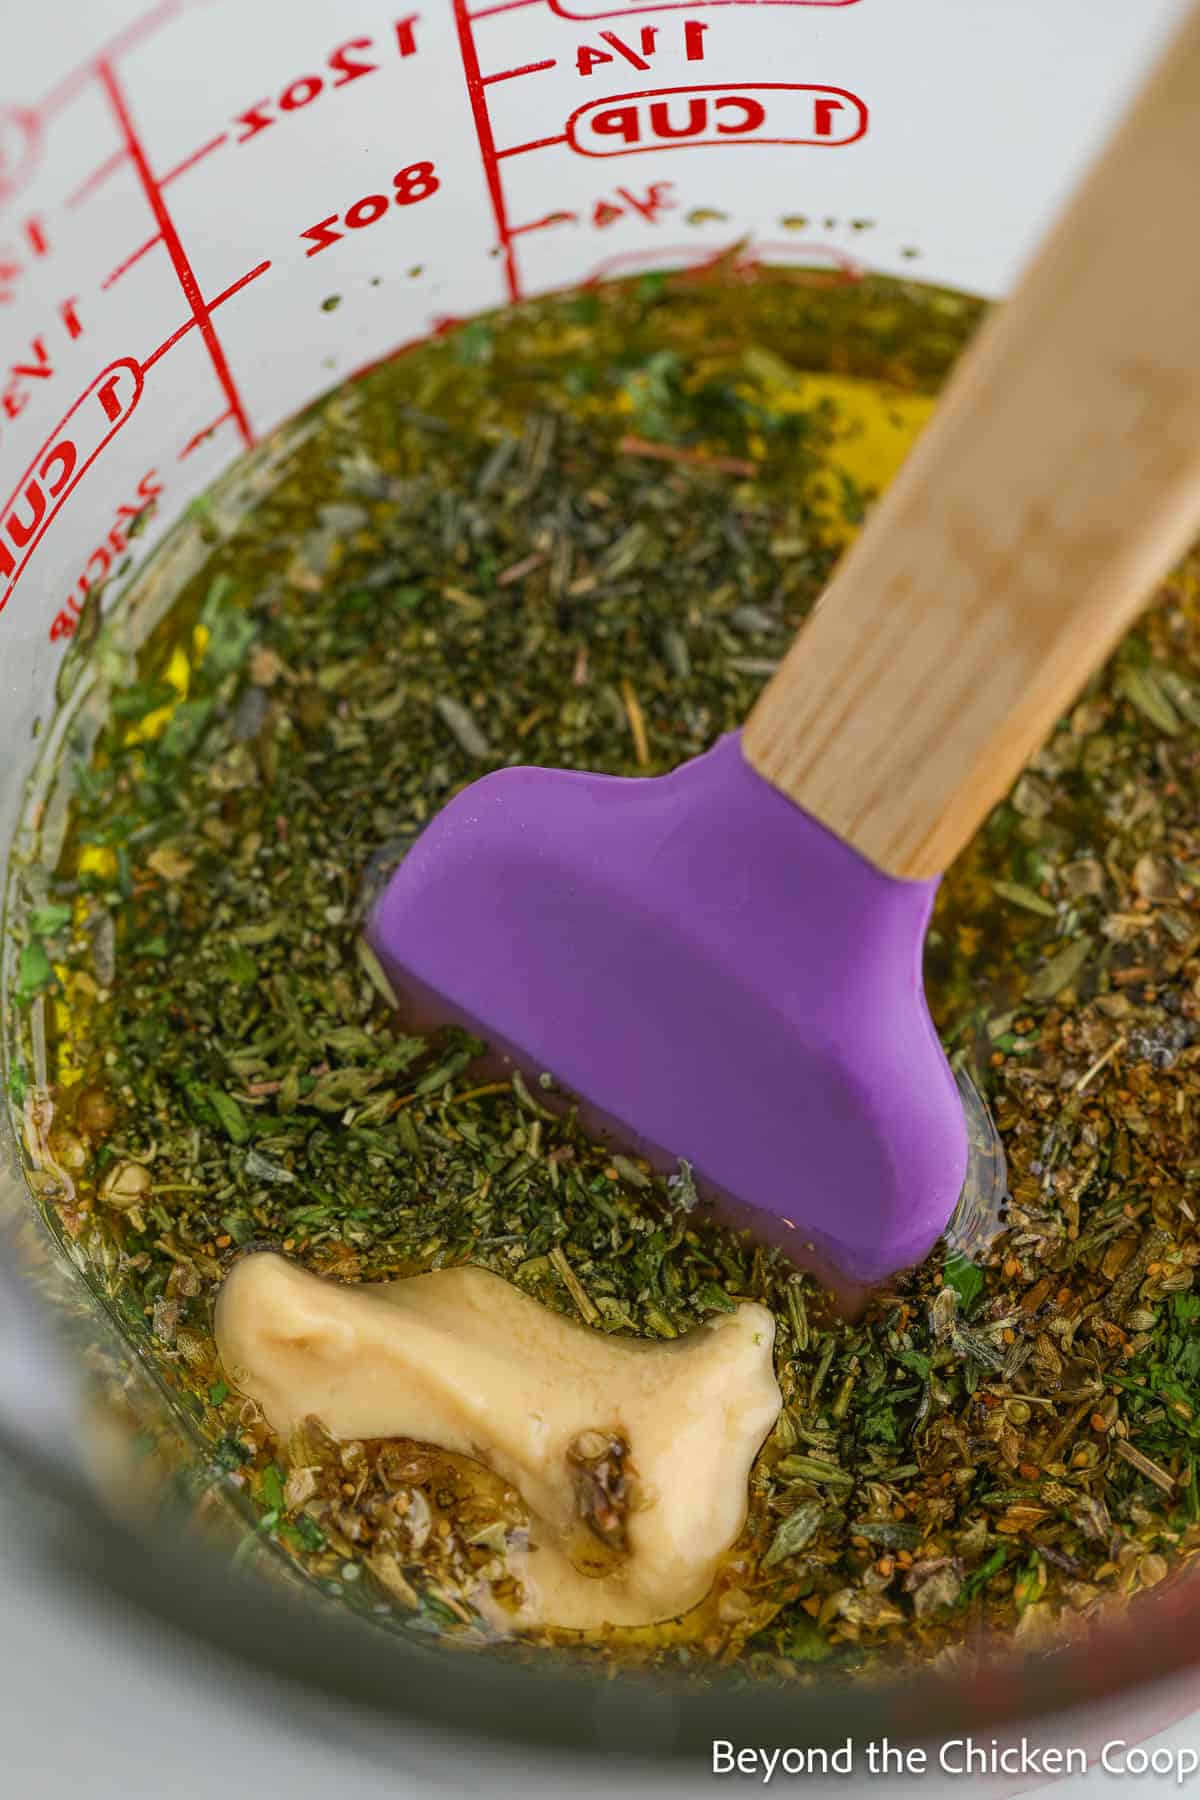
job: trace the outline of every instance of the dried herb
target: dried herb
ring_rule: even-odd
[[[337,1280],[371,1280],[473,1260],[593,1329],[671,1340],[749,1296],[773,1309],[783,1412],[752,1473],[748,1522],[703,1606],[663,1632],[616,1634],[588,1655],[743,1665],[770,1680],[969,1648],[981,1622],[1026,1641],[1126,1600],[1200,1546],[1197,1184],[1200,1180],[1200,558],[1185,563],[944,881],[928,946],[927,978],[943,1038],[989,1096],[1006,1149],[1013,1197],[998,1240],[960,1239],[893,1283],[853,1325],[834,1320],[814,1282],[713,1220],[684,1161],[669,1179],[593,1140],[525,1083],[497,1080],[472,1039],[407,1035],[360,927],[372,899],[434,811],[480,772],[520,761],[632,774],[664,772],[743,718],[878,488],[896,466],[981,309],[973,302],[904,284],[716,269],[703,279],[653,277],[476,321],[337,394],[195,509],[180,531],[182,590],[160,593],[153,566],[82,646],[65,682],[81,709],[65,737],[69,829],[53,864],[20,874],[17,1044],[8,1063],[41,1205],[172,1392],[211,1474],[256,1509],[256,1533],[372,1622],[483,1643],[503,1633],[527,1521],[518,1496],[481,1467],[416,1444],[334,1444],[313,1420],[281,1448],[216,1367],[208,1324],[212,1294],[240,1248],[264,1241]],[[618,1544],[630,1505],[625,1460],[604,1437],[580,1465],[581,1516],[604,1549]]]
[[[628,1549],[627,1520],[630,1501],[630,1483],[628,1471],[629,1445],[620,1435],[592,1431],[583,1433],[568,1448],[567,1456],[574,1472],[578,1518],[607,1546],[620,1552]]]

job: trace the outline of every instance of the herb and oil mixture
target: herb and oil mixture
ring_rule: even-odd
[[[1200,1298],[1191,1292],[1200,1250],[1200,559],[1186,562],[945,880],[928,949],[929,992],[943,1038],[991,1102],[1007,1155],[1013,1199],[1002,1236],[974,1261],[942,1254],[893,1282],[854,1324],[833,1318],[813,1280],[710,1218],[683,1163],[670,1180],[590,1139],[522,1082],[491,1079],[469,1038],[406,1034],[360,932],[367,908],[420,829],[461,785],[519,761],[632,775],[664,773],[741,722],[879,488],[896,468],[981,310],[973,300],[895,281],[717,269],[701,279],[653,277],[482,318],[341,390],[257,456],[253,505],[194,507],[171,606],[137,636],[158,559],[104,625],[85,620],[68,679],[89,687],[65,740],[66,825],[54,868],[27,868],[12,1082],[44,1211],[172,1393],[212,1475],[256,1513],[255,1532],[363,1612],[476,1643],[495,1637],[472,1596],[505,1600],[505,1551],[527,1525],[518,1495],[475,1463],[409,1442],[333,1443],[314,1422],[279,1444],[217,1366],[211,1332],[213,1294],[246,1245],[269,1245],[312,1271],[358,1283],[471,1261],[594,1330],[670,1340],[746,1298],[772,1308],[784,1411],[753,1468],[748,1522],[703,1604],[674,1625],[614,1633],[587,1653],[702,1666],[713,1659],[777,1678],[961,1651],[988,1626],[1037,1647],[1157,1582],[1200,1546]]]

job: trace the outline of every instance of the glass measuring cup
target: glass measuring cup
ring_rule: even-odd
[[[779,0],[773,4],[630,4],[628,0],[531,0],[471,7],[442,0],[424,12],[308,0],[287,7],[208,0],[90,6],[83,22],[62,2],[17,15],[0,130],[0,287],[10,355],[0,405],[0,667],[6,771],[0,799],[0,842],[18,822],[34,721],[50,717],[58,668],[91,591],[107,581],[115,605],[127,562],[144,563],[163,527],[231,461],[319,393],[447,323],[531,293],[650,268],[698,264],[737,243],[744,261],[818,263],[849,277],[858,265],[996,294],[1176,8],[1061,3],[1050,26],[1035,3],[985,21],[944,0],[885,10],[881,0]],[[1077,1675],[1079,1689],[1129,1676],[1121,1639]],[[57,1458],[63,1433],[45,1433],[49,1402],[11,1427]],[[1041,1701],[1014,1671],[990,1702],[998,1710]],[[182,1609],[190,1578],[179,1572],[160,1594]],[[152,500],[157,512],[136,539],[129,528]],[[28,1204],[13,1174],[13,1205]]]

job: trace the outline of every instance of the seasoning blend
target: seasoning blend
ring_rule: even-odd
[[[945,877],[927,946],[927,984],[943,1044],[991,1101],[1010,1169],[1013,1201],[997,1241],[932,1257],[882,1290],[854,1323],[834,1316],[814,1278],[711,1218],[685,1162],[665,1176],[589,1137],[549,1089],[496,1076],[465,1034],[405,1031],[360,929],[374,897],[427,820],[475,775],[519,761],[623,774],[666,772],[744,718],[871,500],[898,464],[980,310],[974,301],[904,283],[718,270],[703,279],[653,277],[480,320],[337,393],[199,506],[109,619],[84,621],[62,684],[73,715],[45,828],[49,863],[18,869],[19,984],[12,1080],[41,1207],[168,1388],[209,1481],[240,1504],[255,1535],[366,1615],[479,1643],[512,1629],[531,1526],[528,1505],[495,1469],[406,1439],[337,1438],[308,1418],[279,1437],[217,1361],[211,1305],[241,1250],[266,1243],[298,1268],[352,1285],[475,1265],[615,1347],[636,1338],[669,1350],[748,1303],[770,1309],[781,1411],[749,1474],[746,1521],[705,1598],[679,1621],[585,1639],[529,1626],[518,1641],[703,1669],[730,1661],[772,1681],[969,1650],[984,1625],[1036,1645],[1159,1582],[1200,1544],[1196,1312],[1198,1121],[1200,564],[1187,560]],[[599,1522],[620,1520],[621,1457],[589,1442],[579,1477]]]

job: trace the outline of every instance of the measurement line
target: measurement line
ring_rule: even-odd
[[[170,184],[208,155],[227,141],[229,132],[222,132],[185,158],[160,178],[160,186],[164,188]]]
[[[209,312],[214,312],[250,283],[262,275],[272,266],[269,258],[237,280],[215,297],[208,305]],[[156,363],[190,331],[196,328],[198,322],[194,317],[189,319],[157,347],[141,364],[144,374]]]
[[[491,74],[481,78],[481,86],[485,87],[494,83],[515,78],[555,67],[558,59],[552,58],[542,61],[528,64]]]
[[[203,442],[213,435],[218,428],[233,417],[232,412],[228,409],[212,422],[193,435],[180,453],[177,460],[182,461],[192,454]]]
[[[511,227],[510,235],[514,237],[566,222],[578,222],[579,214],[569,211],[557,211],[548,214],[534,221],[521,225]]]
[[[469,15],[472,19],[481,19],[520,8],[535,3],[536,0],[500,0],[499,4],[494,5],[477,10]]]
[[[866,267],[857,261],[839,246],[818,241],[772,240],[757,240],[748,247],[750,262],[756,267],[765,262],[774,266],[811,267],[810,258],[826,258],[833,266],[827,270],[812,269],[814,273],[828,274],[843,283],[854,283],[864,279]]]
[[[114,152],[88,176],[74,192],[67,197],[65,204],[68,209],[76,207],[102,184],[126,161],[128,153],[123,146]]]
[[[498,160],[522,154],[531,151],[567,142],[566,134],[559,135],[532,141],[495,152]]]
[[[105,58],[98,65],[97,74],[108,98],[179,282],[209,354],[210,360],[246,447],[253,445],[254,437],[239,392],[211,317],[211,311],[202,294],[196,276],[169,212],[159,184],[154,178],[113,67]]]
[[[487,106],[484,84],[465,0],[454,0],[454,10],[462,63],[476,131],[477,140],[502,255],[502,265],[509,298],[514,302],[522,298],[517,270],[514,243],[509,228],[495,142]]]
[[[103,81],[105,70],[111,68],[122,54],[182,12],[186,0],[161,0],[118,32],[94,55],[69,70],[33,106],[13,110],[35,145],[45,124],[88,88],[93,79]],[[107,178],[124,159],[127,152],[123,149],[110,157],[69,196],[65,203],[68,208],[76,206]],[[0,178],[0,206],[6,205],[11,196]]]
[[[67,73],[34,109],[39,119],[44,120],[63,107],[80,92],[93,77],[101,77],[104,67],[182,11],[180,0],[160,0],[158,4],[133,21],[110,39],[96,56]]]
[[[65,205],[69,210],[79,205],[95,191],[127,160],[129,153],[127,147],[123,146],[115,151],[85,179],[75,191],[66,198]],[[171,169],[160,180],[159,184],[163,189],[213,151],[228,140],[228,132],[222,132]]]
[[[32,109],[33,116],[40,123],[50,118],[80,92],[90,80],[94,72],[92,65],[85,63],[68,72]]]
[[[676,244],[616,253],[596,263],[581,285],[588,287],[613,276],[619,271],[635,271],[641,268],[656,270],[667,266],[672,267],[676,278],[682,279],[701,275],[720,265],[744,244],[744,239],[736,238],[732,242],[716,249],[702,248],[693,243],[688,245]],[[740,261],[735,265],[740,270],[748,265]]]
[[[186,322],[159,345],[141,364],[144,375],[171,349],[190,331],[195,328],[195,319]]]
[[[134,251],[101,282],[101,291],[107,291],[151,249],[163,241],[161,232],[157,232]]]

